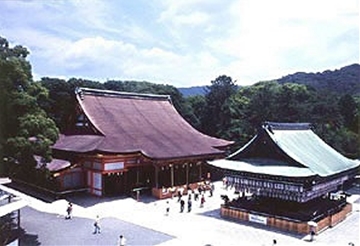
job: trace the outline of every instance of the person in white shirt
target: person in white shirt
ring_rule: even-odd
[[[122,235],[119,236],[118,245],[121,246],[125,246],[126,244],[126,240],[124,236]]]
[[[98,215],[97,215],[95,220],[94,223],[94,230],[93,234],[99,233],[100,235],[101,231],[100,224],[100,219]]]

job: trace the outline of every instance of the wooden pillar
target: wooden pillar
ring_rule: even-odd
[[[123,179],[124,191],[127,192],[129,188],[128,181],[128,171],[124,172],[123,173]]]
[[[170,167],[171,177],[171,185],[173,188],[174,184],[174,165],[170,164],[169,167]]]
[[[202,176],[202,163],[200,162],[198,162],[199,166],[199,182],[201,180]]]
[[[136,170],[136,183],[137,185],[140,181],[139,180],[140,173],[139,175],[139,167],[137,167]]]
[[[155,188],[159,188],[159,179],[158,181],[159,177],[159,167],[157,165],[153,166],[155,167],[155,175],[154,173],[155,177]]]
[[[186,167],[186,185],[190,184],[189,183],[189,163],[185,163]]]
[[[17,228],[15,229],[19,229],[21,225],[20,224],[20,217],[21,219],[20,215],[21,217],[20,210],[19,208],[17,211]]]

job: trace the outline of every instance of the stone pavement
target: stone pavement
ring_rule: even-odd
[[[34,235],[38,234],[36,225],[28,223],[33,217],[26,222],[26,216],[37,211],[38,215],[46,217],[42,224],[49,225],[46,221],[52,221],[46,233],[46,241],[39,239],[42,245],[68,245],[59,235],[65,234],[59,226],[60,223],[78,223],[74,221],[81,221],[81,225],[71,227],[77,240],[73,241],[75,245],[115,245],[117,236],[122,231],[128,239],[128,245],[158,245],[165,246],[188,245],[214,245],[212,246],[223,245],[229,246],[233,245],[260,246],[272,245],[273,239],[277,240],[277,245],[310,245],[323,246],[327,245],[345,246],[351,242],[360,246],[359,233],[359,210],[360,196],[359,192],[349,198],[355,204],[353,213],[341,223],[317,235],[313,242],[309,242],[309,236],[287,233],[282,231],[266,228],[260,225],[247,223],[241,223],[222,219],[219,214],[219,207],[222,202],[220,195],[224,194],[233,195],[233,191],[226,191],[221,186],[221,182],[216,182],[214,196],[210,198],[208,192],[205,197],[206,201],[204,207],[200,209],[199,202],[193,201],[193,209],[190,213],[186,213],[186,204],[184,213],[180,213],[180,205],[177,201],[177,198],[164,200],[155,200],[149,197],[142,197],[139,202],[131,198],[124,197],[120,198],[100,198],[87,195],[79,195],[70,197],[52,202],[45,202],[29,196],[19,193],[29,204],[31,209],[23,214],[24,229]],[[107,226],[108,233],[103,241],[88,241],[84,239],[93,236],[89,232],[89,227],[97,214]],[[63,220],[68,201],[74,204],[73,214],[75,218],[70,221]],[[167,200],[170,204],[170,212],[167,217],[165,214]],[[138,240],[144,238],[147,240]]]

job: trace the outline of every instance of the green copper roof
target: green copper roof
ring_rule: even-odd
[[[271,174],[283,176],[303,177],[317,175],[324,177],[343,172],[360,166],[360,162],[349,159],[339,153],[327,144],[314,133],[311,129],[310,124],[306,123],[279,123],[267,122],[262,127],[262,134],[266,134],[271,141],[272,146],[274,146],[290,161],[288,162],[266,159],[258,156],[245,154],[248,149],[253,149],[259,147],[259,142],[255,140],[259,138],[259,134],[249,141],[245,146],[234,153],[225,160],[221,160],[210,162],[210,164],[221,168],[237,171],[253,172],[267,174]]]
[[[209,161],[208,163],[219,168],[224,169],[235,171],[263,174],[276,176],[293,177],[306,177],[313,176],[316,174],[310,169],[305,167],[303,168],[299,167],[289,166],[284,163],[277,162],[276,160],[270,160],[258,159],[260,160],[252,159],[247,159],[243,161],[226,160],[222,159],[223,160],[219,160]]]
[[[297,162],[307,167],[320,176],[327,176],[342,172],[360,165],[359,163],[353,160],[346,158],[327,144],[314,133],[311,129],[303,130],[280,130],[265,128],[268,134],[279,148],[283,150],[288,156]]]

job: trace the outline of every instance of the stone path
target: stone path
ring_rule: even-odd
[[[123,233],[128,239],[128,245],[159,245],[164,246],[187,245],[224,245],[229,246],[233,245],[260,246],[272,245],[273,239],[276,239],[278,245],[296,246],[307,245],[327,246],[332,245],[339,246],[346,245],[350,242],[360,246],[359,233],[359,211],[358,202],[359,194],[351,196],[349,200],[355,204],[353,213],[340,224],[319,234],[313,242],[309,242],[307,235],[292,234],[270,229],[256,224],[240,223],[222,219],[219,215],[219,208],[222,201],[219,195],[224,194],[232,195],[234,191],[226,191],[221,188],[221,182],[216,182],[214,196],[209,198],[206,194],[206,201],[204,207],[200,209],[199,202],[193,202],[193,210],[189,213],[180,213],[180,206],[176,198],[164,200],[155,200],[149,197],[144,197],[138,202],[131,198],[100,198],[89,196],[78,196],[47,203],[21,193],[18,194],[28,201],[30,209],[24,210],[22,222],[25,230],[38,237],[42,245],[115,245],[118,233]],[[93,236],[89,232],[89,228],[96,215],[100,216],[106,227],[103,233],[104,241],[86,241]],[[73,244],[64,241],[61,237],[65,236],[63,224],[68,222],[76,225],[76,221],[80,221],[80,225],[70,227],[76,239]],[[35,218],[32,216],[44,217],[42,224],[49,225],[46,232],[47,239],[42,239],[42,232],[38,225],[29,222]],[[64,222],[64,217],[68,201],[72,201],[74,205],[74,220]],[[166,200],[170,203],[170,214],[165,216]]]

